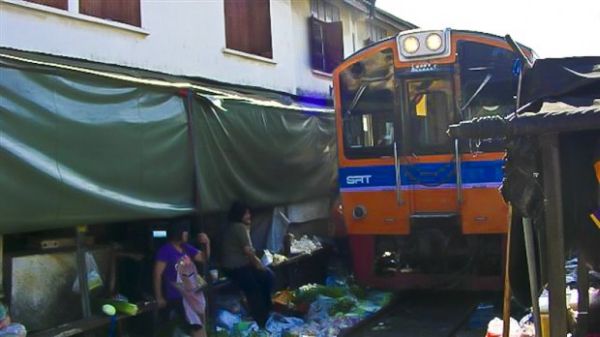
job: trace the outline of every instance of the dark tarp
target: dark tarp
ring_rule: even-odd
[[[540,134],[554,132],[584,131],[589,130],[600,129],[600,101],[596,101],[596,103],[590,106],[580,107],[574,107],[559,103],[545,104],[540,112],[535,113],[531,112],[521,113],[517,115],[514,113],[505,118],[498,116],[493,116],[477,118],[468,121],[464,121],[449,127],[449,133],[451,137],[464,139],[473,138],[492,138],[532,134]]]
[[[275,107],[253,105],[243,101],[226,99],[219,102],[219,98],[211,97],[212,104],[208,104],[206,98],[196,99],[194,113],[194,125],[198,139],[200,207],[203,212],[219,211],[236,199],[248,200],[253,206],[265,206],[282,205],[328,195],[334,190],[337,174],[334,118],[333,114],[308,114],[302,111],[283,111]]]
[[[522,106],[518,114],[514,113],[505,118],[497,116],[477,118],[450,126],[449,133],[452,137],[461,138],[484,138],[499,137],[511,135],[538,134],[549,132],[584,131],[600,128],[600,57],[572,57],[570,58],[544,59],[536,60],[533,67],[524,71],[521,95]]]
[[[108,80],[70,74],[51,74],[0,67],[0,224],[2,233],[26,231],[73,225],[181,215],[193,211],[193,191],[190,187],[193,175],[193,168],[187,136],[187,120],[182,100],[170,93]]]
[[[522,105],[537,104],[544,101],[560,101],[575,106],[587,106],[592,105],[593,98],[599,98],[600,88],[600,57],[572,57],[568,58],[559,58],[541,59],[536,61],[531,69],[526,69],[524,73],[522,86],[521,99]]]
[[[515,135],[538,134],[553,132],[583,131],[588,130],[600,129],[600,100],[598,103],[590,106],[580,107],[574,107],[568,106],[558,103],[544,105],[542,112],[536,113],[526,113],[520,114],[508,122],[511,124],[511,133]],[[600,88],[597,96],[600,97]]]
[[[241,198],[254,206],[274,206],[329,195],[335,186],[336,173],[335,154],[335,127],[331,108],[304,106],[273,93],[260,97],[257,92],[250,94],[203,85],[190,79],[143,71],[51,57],[1,49],[0,57],[0,233],[20,232],[85,224],[178,216],[198,210],[203,213],[227,210],[232,200]],[[194,93],[190,122],[185,108],[190,105],[182,90]],[[195,191],[199,202],[195,204]]]

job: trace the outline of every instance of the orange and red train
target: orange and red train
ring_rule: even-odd
[[[365,48],[348,57],[333,73],[338,150],[340,195],[351,248],[354,273],[361,283],[388,289],[431,288],[448,288],[490,290],[501,288],[502,265],[509,210],[498,190],[502,180],[503,148],[498,140],[484,139],[478,141],[462,142],[449,138],[446,132],[448,125],[480,116],[505,115],[514,110],[518,79],[515,67],[518,56],[501,37],[478,32],[446,29],[408,31]]]

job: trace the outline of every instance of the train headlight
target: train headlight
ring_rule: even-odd
[[[406,53],[413,54],[419,49],[420,45],[419,41],[416,37],[412,36],[411,37],[407,37],[403,42],[403,48]]]
[[[429,50],[433,51],[437,51],[442,47],[443,43],[442,37],[438,34],[437,33],[433,33],[429,35],[428,35],[426,39],[426,45]]]
[[[365,217],[367,213],[367,212],[366,208],[362,205],[355,206],[352,212],[353,218],[357,219],[361,219]]]
[[[445,30],[414,30],[404,31],[398,34],[396,38],[399,57],[400,61],[405,62],[411,62],[415,60],[424,60],[438,58],[442,58],[450,56],[452,47],[451,44],[451,29]]]

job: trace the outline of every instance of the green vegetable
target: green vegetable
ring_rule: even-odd
[[[329,309],[329,315],[334,316],[339,313],[340,313],[344,314],[349,312],[356,306],[356,302],[353,298],[349,297],[345,297],[338,299]]]
[[[320,295],[325,296],[333,298],[339,298],[347,295],[347,289],[343,287],[330,287],[322,285],[308,284],[297,289],[294,293],[294,303],[313,302],[319,294]]]
[[[132,316],[136,315],[138,311],[138,306],[134,304],[125,301],[107,300],[103,304],[108,304],[113,306],[116,310],[119,313]]]

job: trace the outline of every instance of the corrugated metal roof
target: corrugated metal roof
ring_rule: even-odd
[[[478,118],[450,126],[448,131],[451,137],[464,139],[473,138],[489,138],[514,135],[518,135],[572,132],[577,131],[600,130],[600,100],[596,100],[592,106],[576,107],[561,103],[557,103],[545,104],[540,112],[526,112],[518,115],[512,114],[505,118],[495,116]]]
[[[509,120],[509,129],[511,134],[519,135],[526,134],[555,133],[600,129],[600,101],[595,101],[599,103],[591,106],[581,107],[564,106],[562,103],[557,106],[544,106],[540,112],[534,113],[523,113]]]

